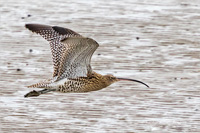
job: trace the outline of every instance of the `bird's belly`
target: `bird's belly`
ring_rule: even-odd
[[[72,92],[77,93],[82,93],[87,92],[100,90],[100,89],[104,88],[102,85],[96,84],[87,83],[78,81],[69,80],[67,81],[63,84],[58,86],[58,90],[59,92],[68,93]]]

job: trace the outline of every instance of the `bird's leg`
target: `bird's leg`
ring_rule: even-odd
[[[42,89],[44,90],[36,91],[34,90],[30,92],[23,96],[26,97],[35,97],[41,95],[39,94],[44,94],[50,92],[51,91],[55,91],[57,89]]]

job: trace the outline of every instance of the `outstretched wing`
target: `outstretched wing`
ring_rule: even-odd
[[[62,45],[61,40],[71,37],[81,37],[81,35],[69,29],[56,26],[52,26],[37,24],[27,24],[24,26],[33,32],[39,34],[50,43],[50,46],[52,54],[54,69],[53,77],[57,76],[58,74],[58,70],[60,65],[60,61],[62,53],[62,52],[64,48],[63,43]]]
[[[63,51],[62,56],[60,62],[59,71],[57,79],[57,81],[63,79],[63,78],[67,78],[71,79],[81,77],[86,77],[92,73],[92,69],[90,65],[91,58],[95,50],[98,48],[99,44],[95,41],[93,39],[81,37],[71,37],[73,38],[68,38],[62,41],[63,45],[64,43],[65,51]]]

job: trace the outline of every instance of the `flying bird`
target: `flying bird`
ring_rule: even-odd
[[[96,41],[90,38],[85,37],[69,29],[56,26],[52,26],[37,24],[26,24],[25,27],[31,31],[40,35],[49,42],[52,54],[53,64],[54,69],[52,78],[46,80],[42,82],[28,86],[28,88],[44,88],[38,91],[32,90],[23,97],[34,97],[53,91],[61,92],[66,93],[74,92],[79,93],[85,92],[96,91],[104,88],[110,85],[115,82],[120,81],[132,81],[140,83],[148,87],[148,85],[138,80],[133,79],[123,78],[116,77],[112,75],[102,75],[97,73],[93,71],[90,64],[92,55],[98,47],[100,45]]]

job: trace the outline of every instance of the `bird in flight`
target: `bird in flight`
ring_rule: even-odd
[[[34,97],[53,91],[61,92],[66,93],[74,92],[79,93],[85,92],[96,91],[104,88],[110,85],[115,82],[120,81],[132,81],[140,83],[148,87],[148,85],[138,80],[125,78],[119,78],[112,75],[102,75],[97,73],[93,71],[90,64],[92,55],[98,47],[100,45],[96,41],[90,38],[85,37],[69,29],[56,26],[52,26],[37,24],[26,24],[25,27],[31,31],[40,35],[49,42],[51,50],[53,62],[54,70],[52,78],[46,80],[42,82],[28,86],[28,88],[44,88],[38,91],[32,90],[23,97]]]

